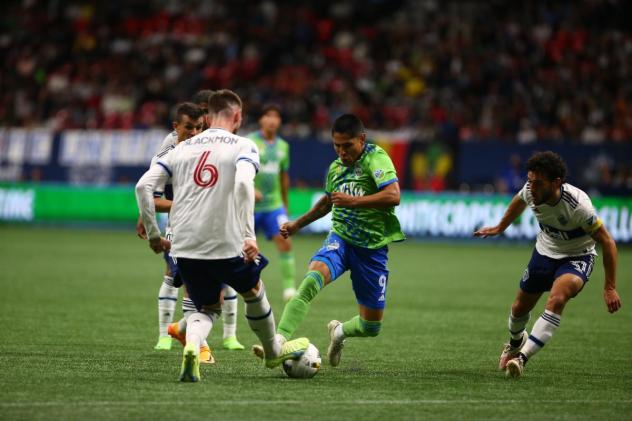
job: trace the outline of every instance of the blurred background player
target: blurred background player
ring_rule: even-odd
[[[263,230],[267,240],[273,239],[279,253],[283,290],[283,300],[287,301],[295,295],[295,260],[290,239],[282,236],[279,231],[282,224],[288,221],[288,194],[290,182],[288,173],[290,160],[288,142],[278,135],[282,120],[280,107],[274,104],[268,104],[263,107],[259,120],[260,130],[247,136],[258,145],[261,165],[255,180],[255,227],[256,231]]]
[[[180,376],[180,381],[195,382],[199,380],[200,346],[207,337],[220,310],[222,282],[230,283],[244,298],[249,325],[262,342],[266,366],[272,368],[291,358],[299,358],[310,343],[305,337],[282,344],[275,336],[275,321],[259,275],[267,261],[259,254],[254,229],[254,178],[259,165],[258,152],[255,144],[249,139],[235,135],[242,121],[241,100],[233,91],[221,90],[213,94],[209,100],[210,129],[184,143],[159,159],[141,178],[136,187],[136,197],[151,248],[157,253],[170,250],[197,311],[188,316],[186,340]],[[152,193],[156,188],[171,179],[175,194],[171,213],[173,244],[161,237],[156,221]]]
[[[565,182],[566,166],[561,157],[553,152],[548,151],[534,154],[526,164],[528,181],[513,199],[499,224],[493,227],[484,227],[473,234],[478,237],[499,236],[529,205],[541,227],[531,259],[521,281],[517,296],[512,306],[508,324],[510,335],[509,343],[505,344],[499,360],[499,369],[506,370],[509,376],[518,377],[522,375],[526,362],[547,343],[560,325],[562,312],[569,300],[577,295],[587,282],[592,271],[596,253],[595,243],[602,245],[605,275],[604,298],[609,313],[616,312],[621,306],[621,301],[616,289],[617,248],[615,242],[598,216],[588,195],[576,187]],[[525,329],[532,309],[545,291],[550,291],[543,313],[534,324],[529,335]]]
[[[243,350],[245,347],[238,340],[236,335],[237,325],[237,293],[233,288],[228,285],[224,285],[222,292],[223,297],[222,306],[223,338],[223,348],[230,350]],[[181,342],[183,346],[185,345],[186,327],[186,322],[188,314],[195,311],[195,307],[185,290],[185,294],[181,302],[183,317],[176,323],[171,323],[173,316],[169,322],[168,331],[169,335]],[[203,122],[204,123],[203,130],[209,129],[208,118],[208,101],[213,92],[212,90],[200,90],[193,97],[191,101],[202,109],[204,117]],[[170,136],[168,135],[163,143],[163,147],[168,147]],[[211,359],[214,359],[211,354]],[[205,361],[203,357],[202,361]]]
[[[349,269],[358,307],[358,315],[342,323],[337,320],[330,321],[328,325],[330,340],[327,356],[332,367],[339,365],[344,342],[346,337],[376,337],[380,332],[386,298],[388,279],[388,243],[405,239],[394,211],[400,200],[400,192],[396,171],[388,154],[379,146],[367,143],[363,122],[353,114],[345,114],[335,120],[331,132],[336,153],[338,157],[329,168],[324,196],[305,214],[296,220],[282,224],[281,234],[287,237],[332,211],[333,227],[322,247],[311,259],[309,269],[296,294],[285,306],[277,331],[280,341],[289,340],[308,312],[311,302],[323,287],[336,280]],[[254,345],[253,350],[257,356],[262,357],[262,349]]]
[[[158,307],[159,337],[154,349],[159,350],[170,350],[172,343],[172,339],[168,332],[168,326],[173,321],[178,295],[179,288],[182,284],[178,274],[177,267],[170,258],[168,252],[164,252],[164,258],[166,263],[165,274],[158,295]],[[170,151],[180,142],[198,134],[203,130],[205,117],[202,109],[193,103],[186,102],[177,105],[174,109],[173,126],[173,131],[167,135],[161,146],[160,150],[152,160],[152,166],[157,159]],[[156,211],[168,213],[171,207],[173,193],[170,185],[160,187],[159,191],[154,191],[154,200]],[[140,217],[136,227],[137,233],[140,238],[146,239],[146,233]],[[167,224],[166,233],[168,239],[171,235],[171,227]]]

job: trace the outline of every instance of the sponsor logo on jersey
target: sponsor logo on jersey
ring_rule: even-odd
[[[361,176],[363,172],[361,167],[357,166],[356,166],[354,170],[354,172],[356,176],[356,177],[360,177]]]
[[[363,189],[360,185],[355,182],[349,182],[343,184],[339,187],[339,191],[346,194],[356,197],[364,196],[365,194],[364,190]]]

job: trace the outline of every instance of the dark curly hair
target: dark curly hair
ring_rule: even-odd
[[[567,168],[565,163],[559,155],[551,151],[546,151],[542,152],[535,152],[529,159],[526,164],[527,171],[530,171],[544,175],[550,182],[557,178],[561,179],[562,183],[564,182],[567,174]]]

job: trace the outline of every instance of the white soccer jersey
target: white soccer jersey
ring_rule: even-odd
[[[174,198],[170,214],[170,221],[173,232],[171,251],[171,256],[179,257],[210,260],[232,258],[240,255],[244,240],[244,228],[239,221],[238,204],[234,195],[236,168],[239,161],[249,162],[258,170],[259,158],[257,146],[249,139],[235,135],[225,130],[211,128],[198,135],[180,143],[172,150],[160,157],[150,171],[156,174],[156,167],[162,168],[163,176],[153,180],[160,184],[169,177],[173,186]]]
[[[587,255],[596,255],[595,242],[591,236],[602,224],[587,194],[578,188],[566,183],[561,186],[562,193],[558,202],[553,207],[545,203],[537,206],[533,202],[533,198],[527,182],[520,191],[519,194],[523,201],[530,207],[538,221],[541,229],[537,236],[536,249],[538,253],[556,259],[574,256]]]
[[[178,137],[177,132],[174,130],[168,134],[164,139],[157,151],[156,154],[159,154],[164,150],[172,146],[176,146],[178,143]]]

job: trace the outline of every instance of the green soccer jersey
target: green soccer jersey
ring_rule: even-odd
[[[339,158],[330,165],[327,177],[326,186],[326,193],[340,192],[354,196],[366,196],[374,194],[384,187],[397,181],[397,175],[391,159],[383,149],[376,145],[367,143],[365,149],[359,159],[350,167],[344,166]],[[401,241],[405,239],[393,207],[385,209],[367,208],[342,208],[334,205],[332,211],[333,231],[347,241],[356,246],[373,249],[379,248],[393,241]]]
[[[289,144],[284,140],[278,136],[273,142],[268,142],[263,136],[261,132],[255,132],[247,136],[255,142],[259,150],[260,164],[260,168],[255,180],[255,188],[261,192],[263,196],[261,201],[255,203],[255,212],[271,211],[283,207],[281,191],[281,182],[280,175],[281,171],[288,171],[289,167]]]

